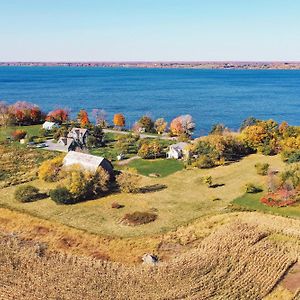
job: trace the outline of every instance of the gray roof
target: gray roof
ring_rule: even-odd
[[[73,137],[74,132],[75,133],[77,134],[77,133],[81,135],[82,136],[84,136],[87,132],[88,130],[84,128],[77,128],[75,127],[71,129],[68,135],[68,137]]]
[[[71,151],[69,152],[68,152],[63,161],[65,166],[69,166],[72,165],[77,164],[81,165],[84,169],[95,172],[97,169],[101,164],[105,158],[84,153],[72,151]]]
[[[59,143],[63,144],[63,145],[67,147],[65,148],[69,148],[69,147],[74,141],[74,139],[72,138],[60,137],[59,139]]]
[[[188,146],[188,143],[184,142],[179,142],[179,143],[171,145],[170,148],[174,148],[172,149],[182,151]]]

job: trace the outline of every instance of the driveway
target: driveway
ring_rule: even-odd
[[[161,135],[154,135],[143,133],[141,133],[140,136],[141,139],[150,138],[156,138],[165,140],[176,141],[177,139],[176,137],[172,137]],[[106,133],[122,134],[127,135],[132,133],[133,132],[124,131],[120,131],[112,129],[103,129],[103,132]]]

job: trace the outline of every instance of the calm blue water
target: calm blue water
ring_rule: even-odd
[[[169,120],[180,114],[191,114],[195,119],[197,126],[197,133],[205,133],[211,128],[212,124],[220,122],[233,129],[237,129],[242,121],[249,116],[265,119],[269,117],[279,121],[285,120],[294,125],[300,125],[300,71],[242,70],[197,70],[175,69],[133,69],[111,68],[35,67],[0,67],[0,99],[10,103],[19,100],[29,101],[37,104],[47,111],[59,107],[69,107],[74,115],[81,108],[85,108],[88,112],[95,108],[100,108],[107,111],[110,121],[115,112],[124,112],[129,126],[142,115],[147,113],[154,118],[163,117]]]

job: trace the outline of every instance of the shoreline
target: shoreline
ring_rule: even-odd
[[[233,62],[229,61],[219,62],[210,62],[201,61],[197,62],[0,62],[0,67],[91,67],[114,68],[134,68],[169,69],[195,69],[212,70],[210,69],[233,70],[300,70],[300,61],[296,62],[289,61],[271,62]]]

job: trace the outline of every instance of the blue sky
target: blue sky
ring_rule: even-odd
[[[219,60],[300,60],[300,1],[294,0],[105,0],[0,0],[0,61],[155,61],[159,60],[172,61]]]

